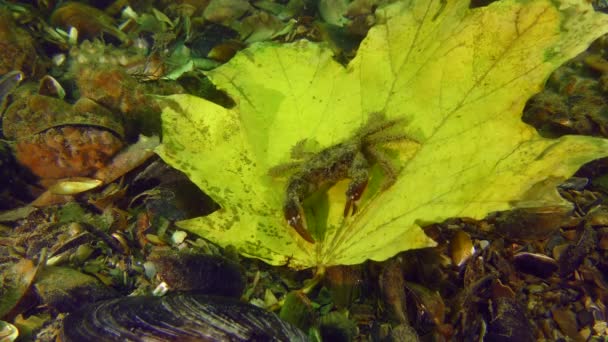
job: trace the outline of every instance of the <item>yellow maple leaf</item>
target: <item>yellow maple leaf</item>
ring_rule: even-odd
[[[363,41],[355,59],[345,67],[334,61],[329,50],[321,44],[302,41],[291,44],[259,43],[239,53],[231,61],[207,74],[213,82],[235,99],[237,106],[231,110],[186,94],[165,98],[173,103],[163,111],[164,142],[156,151],[165,161],[179,169],[223,207],[209,216],[178,222],[179,226],[223,246],[234,245],[242,255],[259,258],[273,265],[287,264],[297,268],[361,263],[367,259],[384,260],[403,250],[431,246],[435,243],[423,233],[419,226],[459,216],[482,218],[489,212],[524,206],[568,205],[556,193],[555,186],[572,174],[583,163],[608,154],[607,140],[569,135],[558,139],[544,139],[520,119],[525,100],[538,91],[551,71],[586,48],[591,41],[608,31],[608,19],[581,1],[502,1],[471,11],[467,1],[404,1],[377,10],[378,23]],[[287,179],[269,177],[269,169],[291,160],[290,152],[303,138],[324,149],[349,140],[374,112],[381,112],[389,119],[405,120],[396,133],[406,135],[418,143],[386,147],[398,174],[395,183],[383,191],[381,185],[386,175],[377,165],[372,168],[370,183],[355,214],[344,219],[346,179],[306,200],[305,209],[314,243],[305,242],[285,220],[282,210]]]

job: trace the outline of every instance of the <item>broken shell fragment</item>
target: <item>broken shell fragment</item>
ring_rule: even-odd
[[[7,341],[11,342],[16,340],[19,335],[19,332],[15,326],[5,321],[0,321],[0,341]]]
[[[122,298],[100,302],[83,308],[67,316],[63,323],[62,341],[83,341],[92,340],[115,341],[192,341],[198,340],[207,341],[308,341],[306,335],[295,327],[282,321],[274,314],[249,304],[237,300],[210,296],[182,293],[161,297],[143,296]]]
[[[61,195],[72,195],[84,192],[95,188],[99,186],[103,183],[101,180],[91,178],[81,177],[74,177],[60,180],[56,183],[50,186],[48,190],[54,194]]]
[[[586,217],[586,223],[593,227],[604,226],[608,226],[608,208],[603,206],[599,206],[590,210]]]
[[[66,93],[64,89],[58,81],[53,77],[49,75],[45,75],[39,82],[39,86],[38,93],[42,95],[59,98],[60,99],[64,99]]]

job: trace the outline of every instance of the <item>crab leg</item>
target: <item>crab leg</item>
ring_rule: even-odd
[[[366,148],[364,152],[368,158],[378,164],[382,169],[385,177],[384,181],[382,185],[382,190],[388,189],[397,179],[397,171],[392,164],[389,157],[385,153],[378,149],[371,147]]]
[[[357,153],[349,169],[348,175],[351,181],[346,192],[347,201],[344,210],[344,217],[348,216],[352,206],[352,211],[351,215],[354,215],[357,209],[356,204],[361,197],[365,189],[366,189],[369,177],[368,167],[369,167],[367,160],[362,153]]]
[[[302,238],[311,243],[315,242],[308,230],[305,217],[304,211],[300,200],[307,194],[308,186],[304,180],[292,180],[289,184],[287,190],[285,203],[283,209],[285,218],[290,226],[292,226]]]

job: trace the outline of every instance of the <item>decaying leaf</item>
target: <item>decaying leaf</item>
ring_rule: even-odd
[[[435,243],[423,234],[419,226],[457,216],[482,218],[489,212],[517,207],[567,206],[554,187],[573,173],[583,163],[608,153],[607,140],[576,136],[545,140],[519,118],[526,100],[539,89],[551,71],[586,48],[591,41],[608,31],[608,18],[593,11],[586,1],[501,1],[482,8],[468,9],[468,1],[436,1],[404,1],[376,10],[379,24],[370,30],[353,61],[343,68],[323,45],[302,41],[291,44],[258,43],[236,55],[231,61],[207,74],[213,82],[233,97],[238,106],[229,110],[194,96],[176,95],[163,99],[167,105],[163,113],[164,142],[156,151],[168,163],[179,169],[221,205],[222,209],[208,216],[180,222],[179,226],[224,246],[233,245],[245,256],[255,257],[275,265],[288,263],[295,268],[360,263],[367,259],[384,260],[403,250],[431,246]],[[305,138],[324,149],[347,139],[377,111],[390,119],[403,118],[406,123],[399,130],[420,144],[390,144],[385,151],[398,171],[396,182],[386,190],[380,189],[386,175],[377,165],[372,168],[371,179],[355,215],[344,218],[346,180],[312,196],[305,203],[308,226],[317,243],[306,242],[286,223],[282,210],[287,179],[269,177],[268,169],[290,161],[290,150]]]

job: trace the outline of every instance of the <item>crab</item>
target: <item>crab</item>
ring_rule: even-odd
[[[287,182],[283,207],[283,214],[288,224],[305,240],[311,243],[315,242],[309,231],[307,226],[302,203],[307,197],[320,190],[325,189],[344,179],[351,179],[346,191],[346,202],[343,215],[347,216],[356,214],[358,201],[364,192],[368,184],[370,167],[377,163],[385,175],[381,190],[385,190],[395,183],[398,172],[389,159],[381,149],[382,145],[390,142],[403,141],[418,142],[403,133],[395,132],[394,128],[404,122],[403,118],[387,119],[380,113],[372,113],[366,123],[358,129],[354,133],[349,139],[328,147],[317,153],[304,152],[303,147],[306,143],[306,139],[299,142],[292,148],[291,157],[297,161],[275,166],[269,170],[269,175],[275,177],[283,175],[288,171],[292,171]]]

